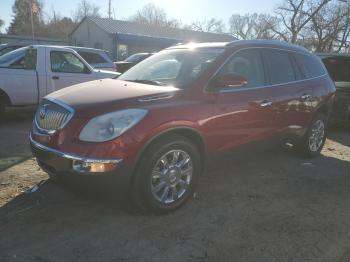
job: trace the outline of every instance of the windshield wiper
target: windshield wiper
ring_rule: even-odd
[[[166,86],[167,84],[162,82],[153,80],[140,79],[137,79],[133,80],[124,80],[127,81],[139,83],[154,85],[161,86]]]

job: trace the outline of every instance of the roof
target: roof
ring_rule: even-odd
[[[190,41],[202,41],[210,42],[215,41],[219,42],[224,41],[231,41],[236,39],[232,35],[226,34],[214,33],[200,32],[191,30],[183,29],[179,29],[163,27],[152,25],[142,24],[134,22],[127,21],[117,20],[106,18],[89,17],[85,17],[75,29],[72,33],[73,34],[80,24],[87,19],[93,22],[100,28],[109,34],[116,34],[121,33],[126,34],[164,38],[168,38],[172,39]]]
[[[99,52],[108,52],[107,50],[94,48],[87,47],[73,46],[64,46],[62,47],[70,48],[76,50],[84,51]]]

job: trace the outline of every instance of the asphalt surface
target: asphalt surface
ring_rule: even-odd
[[[31,158],[26,135],[31,125],[30,116],[26,115],[0,125],[1,144],[0,159],[20,156],[21,160],[0,172],[0,261],[207,261],[315,261],[350,262],[350,130],[342,130],[332,133],[321,156],[312,160],[299,158],[289,148],[277,148],[230,154],[220,159],[201,177],[196,194],[186,205],[173,213],[160,216],[138,212],[132,207],[127,199],[115,199],[98,196],[93,193],[83,194],[48,181],[34,193],[26,193],[32,186],[47,177]]]

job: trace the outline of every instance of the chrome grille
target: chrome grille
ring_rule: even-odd
[[[57,130],[62,128],[68,123],[71,118],[73,114],[73,110],[67,106],[59,102],[55,101],[48,100],[44,100],[39,107],[35,115],[35,121],[36,125],[39,130],[45,133],[53,133]]]

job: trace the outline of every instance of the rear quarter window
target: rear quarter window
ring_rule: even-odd
[[[102,56],[102,55],[95,53],[82,51],[78,51],[78,54],[83,57],[85,61],[86,61],[90,64],[106,63],[110,62],[103,57]]]
[[[296,60],[301,72],[302,72],[304,78],[312,78],[321,76],[325,74],[325,71],[323,66],[321,60],[314,56],[305,54],[294,54]]]
[[[285,83],[292,82],[296,80],[296,76],[290,55],[290,52],[283,51],[279,50],[271,50],[265,49],[267,50],[263,50],[263,54],[264,60],[269,72],[270,84],[274,85],[275,84],[280,84]]]

